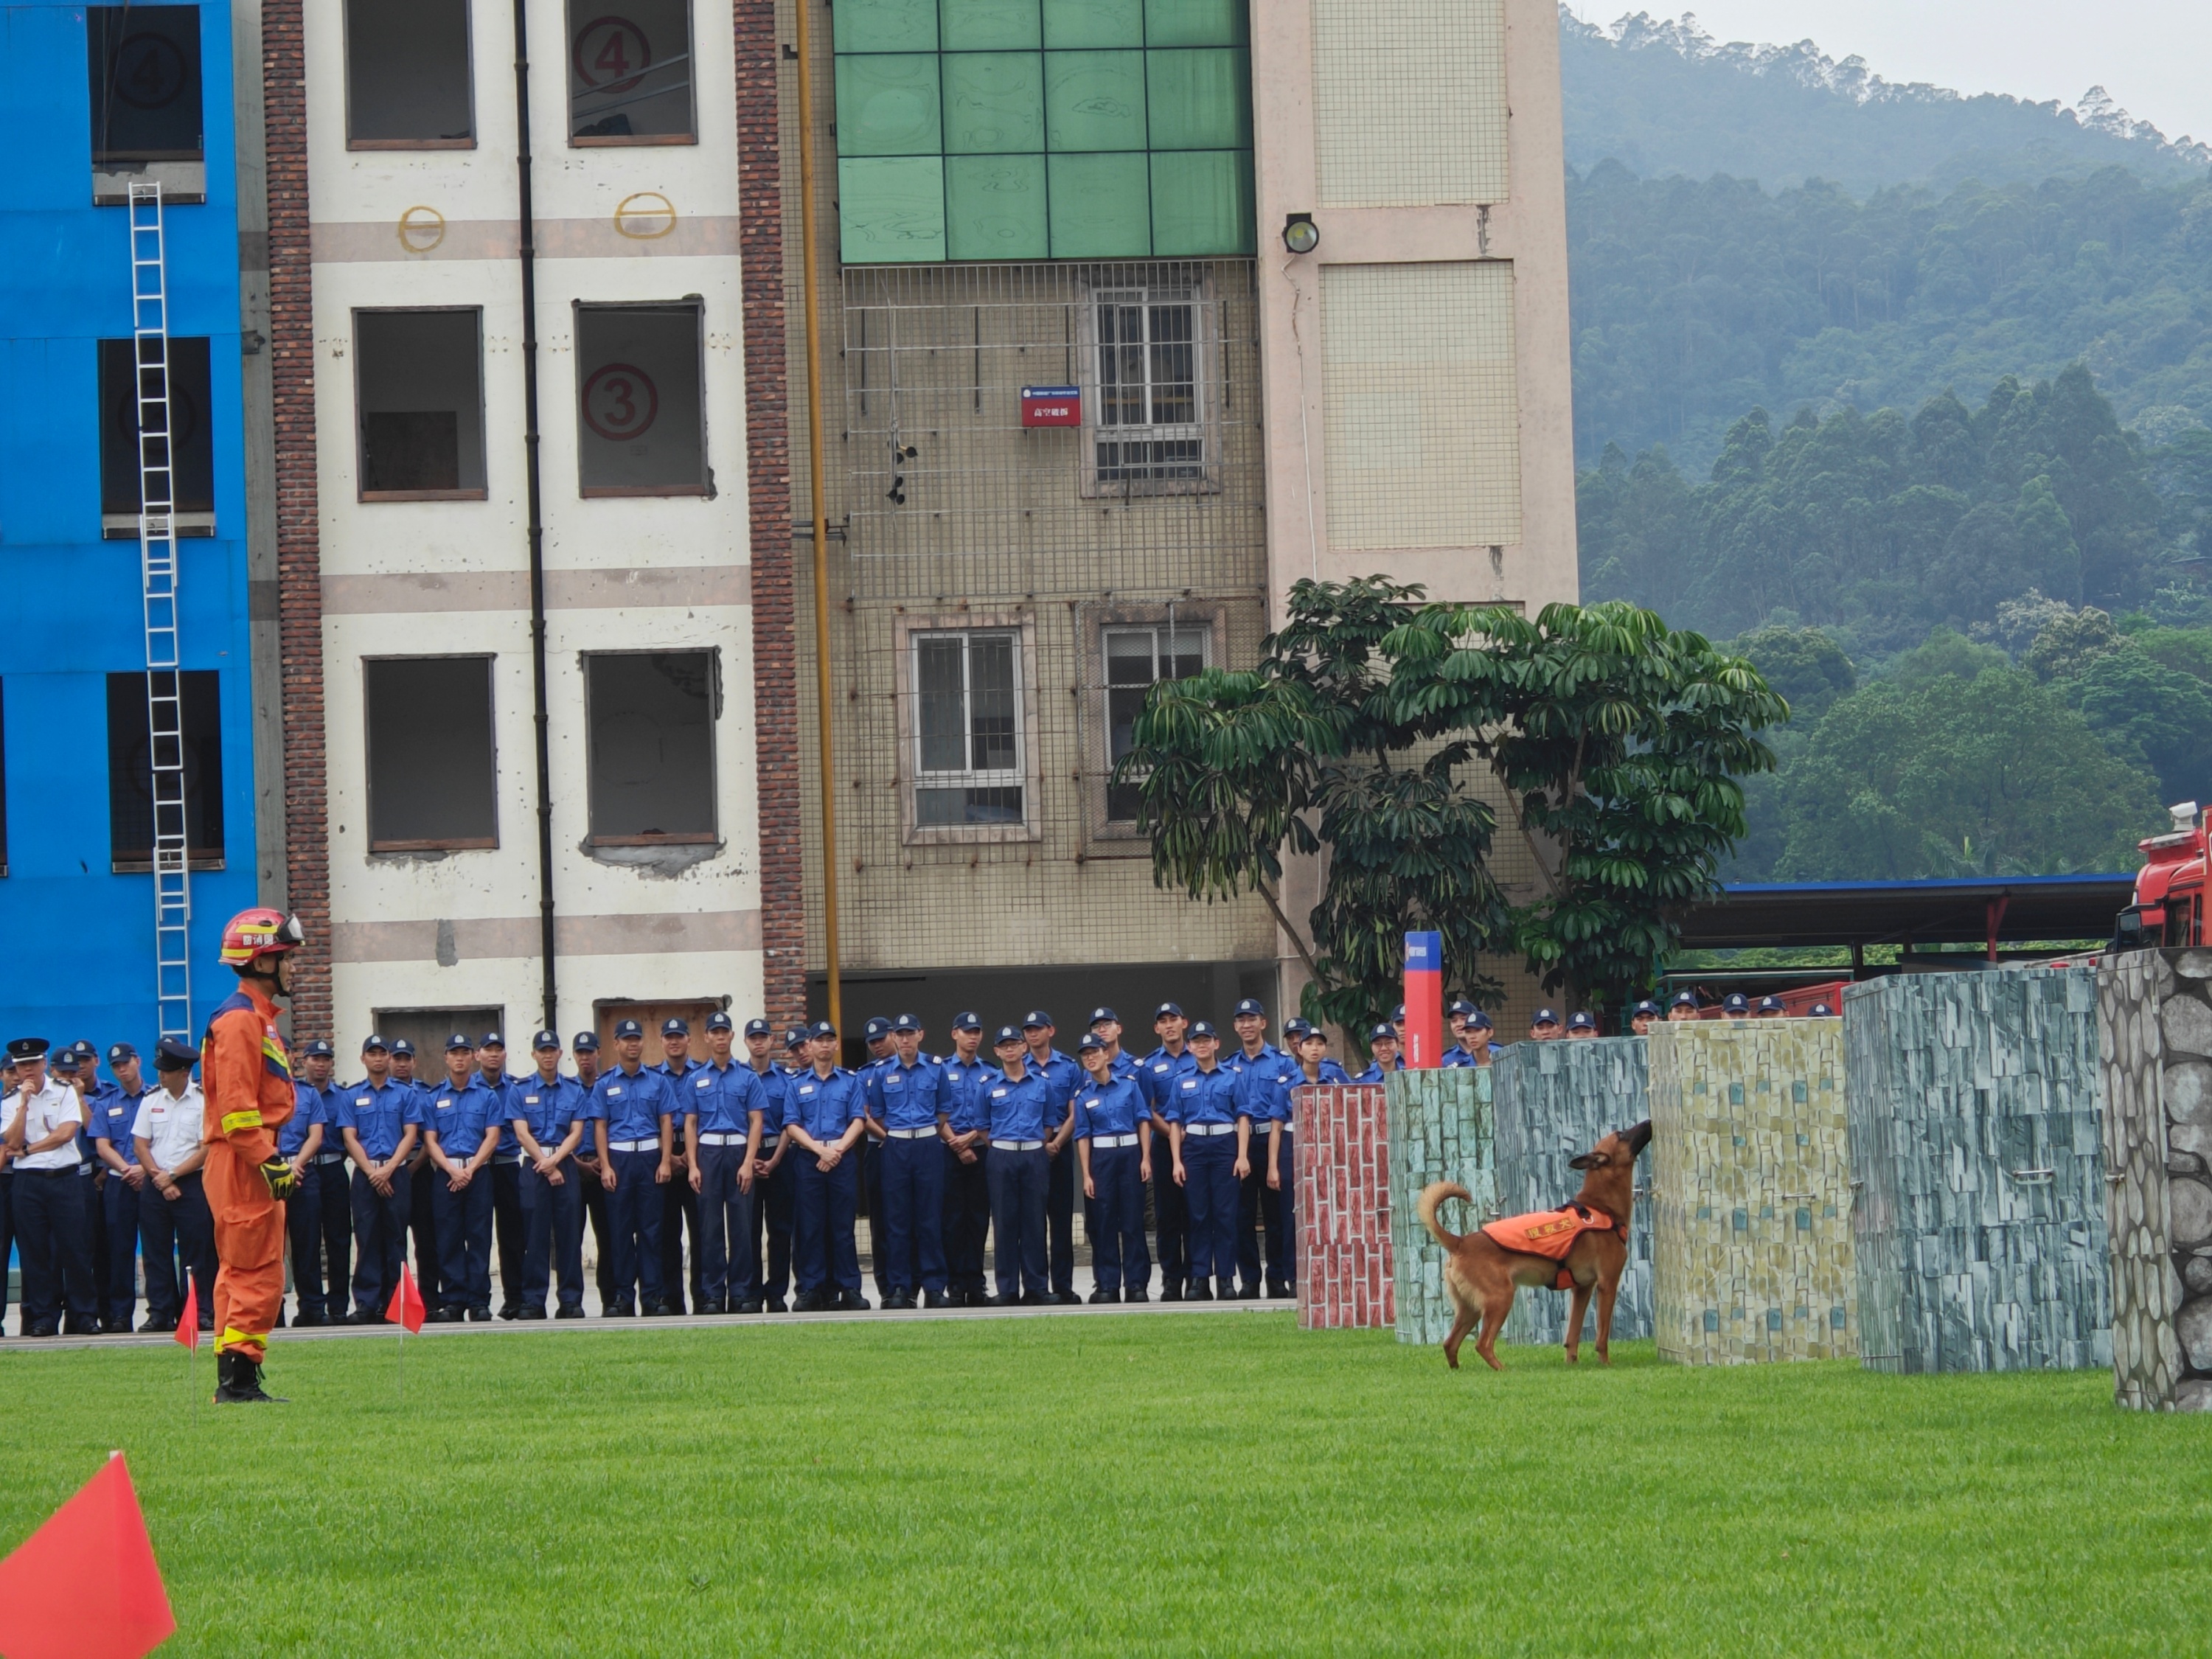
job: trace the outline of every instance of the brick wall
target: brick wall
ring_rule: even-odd
[[[1439,1180],[1456,1182],[1471,1192],[1472,1205],[1454,1204],[1438,1215],[1441,1224],[1455,1232],[1471,1231],[1498,1214],[1493,1091],[1494,1068],[1401,1070],[1387,1084],[1390,1225],[1395,1326],[1401,1342],[1431,1346],[1443,1341],[1456,1318],[1456,1308],[1443,1282],[1443,1252],[1419,1219],[1417,1202],[1423,1189]]]
[[[1301,1234],[1297,1297],[1298,1323],[1304,1329],[1389,1327],[1395,1322],[1385,1095],[1383,1088],[1370,1086],[1303,1086],[1293,1091],[1296,1118],[1297,1206]]]
[[[266,0],[262,14],[270,264],[270,344],[274,384],[279,647],[281,663],[286,860],[289,904],[305,926],[308,945],[293,961],[292,1028],[301,1035],[324,1035],[331,1030],[329,885],[314,387],[314,362],[307,120],[301,0]]]
[[[750,519],[756,757],[765,1014],[781,1026],[796,1023],[805,1015],[805,918],[793,559],[793,552],[779,111],[780,49],[775,0],[734,0],[741,252],[744,276],[748,467]]]

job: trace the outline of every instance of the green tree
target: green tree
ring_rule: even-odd
[[[1808,723],[1818,720],[1837,699],[1856,689],[1857,675],[1855,665],[1829,630],[1771,623],[1737,637],[1726,647],[1756,667],[1769,689],[1786,699],[1793,722]]]
[[[2141,759],[2155,775],[2165,801],[2212,800],[2212,689],[2193,675],[2168,667],[2131,646],[2095,658],[2069,690],[2085,718],[2118,753]]]
[[[2039,631],[2023,659],[2023,665],[2043,682],[2076,678],[2100,658],[2121,649],[2123,639],[2109,614],[2091,606],[2078,611],[2069,610],[2055,617]]]

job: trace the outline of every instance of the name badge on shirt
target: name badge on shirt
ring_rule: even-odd
[[[539,1104],[539,1097],[536,1095],[527,1095],[523,1097],[525,1104],[532,1105]]]
[[[801,1096],[810,1096],[817,1091],[814,1085],[810,1084],[803,1085],[799,1088],[799,1092]]]
[[[607,1091],[608,1098],[613,1098],[619,1097],[623,1092],[623,1089],[619,1086],[611,1086]]]
[[[117,1118],[124,1115],[125,1109],[120,1107],[112,1107],[108,1109],[108,1115],[112,1118]]]
[[[373,1098],[369,1097],[361,1097],[356,1098],[355,1103],[357,1107],[368,1107],[373,1105]]]
[[[1081,1103],[1085,1109],[1091,1110],[1097,1109],[1101,1103],[1101,1097],[1094,1097]]]
[[[886,1090],[900,1089],[903,1087],[903,1080],[894,1075],[888,1075],[884,1077],[884,1085]]]
[[[452,1098],[441,1098],[435,1102],[435,1109],[441,1110],[450,1110],[453,1103]]]
[[[994,1089],[992,1092],[992,1098],[1003,1098],[1008,1094],[1008,1090],[1003,1087]]]
[[[1186,1091],[1194,1091],[1199,1086],[1196,1079],[1186,1079],[1182,1081],[1182,1088]]]

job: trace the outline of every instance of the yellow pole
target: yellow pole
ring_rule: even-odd
[[[812,514],[812,570],[818,737],[818,779],[828,1017],[842,1030],[837,897],[838,886],[829,629],[827,538],[822,395],[812,66],[809,13],[812,0],[795,0],[799,94],[804,307],[806,362],[810,489]]]

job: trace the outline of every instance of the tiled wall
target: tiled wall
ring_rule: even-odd
[[[1505,7],[1499,0],[1313,0],[1316,131],[1322,208],[1495,204],[1506,200],[1509,188]]]
[[[1456,1182],[1474,1194],[1472,1205],[1452,1203],[1438,1217],[1448,1231],[1465,1233],[1498,1215],[1491,1069],[1399,1071],[1388,1082],[1390,1231],[1397,1332],[1401,1342],[1427,1345],[1443,1341],[1453,1324],[1456,1310],[1442,1281],[1443,1253],[1419,1219],[1415,1205],[1424,1188],[1437,1181]]]
[[[1304,1086],[1293,1091],[1296,1117],[1297,1206],[1300,1231],[1300,1270],[1296,1284],[1300,1328],[1376,1328],[1394,1323],[1390,1185],[1386,1149],[1384,1090],[1378,1086]]]

